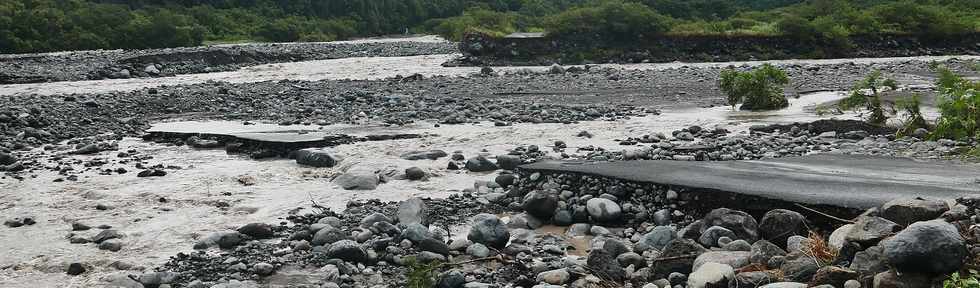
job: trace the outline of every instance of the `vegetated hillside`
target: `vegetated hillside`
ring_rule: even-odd
[[[127,49],[190,46],[211,42],[255,41],[291,42],[296,41],[328,41],[354,37],[409,33],[436,33],[457,40],[467,31],[481,31],[499,34],[521,31],[544,31],[610,41],[627,41],[664,34],[792,34],[804,38],[838,38],[851,34],[886,33],[915,33],[925,35],[946,35],[978,30],[980,3],[972,0],[862,0],[856,1],[834,0],[614,0],[159,0],[0,0],[0,53],[20,53],[88,49],[121,48]]]

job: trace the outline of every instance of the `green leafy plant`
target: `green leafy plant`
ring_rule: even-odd
[[[769,64],[765,64],[748,72],[741,72],[731,69],[726,69],[721,72],[719,85],[722,91],[726,94],[729,105],[735,107],[736,104],[742,103],[741,110],[773,110],[788,107],[788,102],[783,92],[783,86],[789,83],[789,79],[785,72]]]
[[[966,139],[977,136],[980,132],[980,82],[976,82],[965,79],[944,67],[938,67],[937,71],[940,75],[937,85],[939,91],[938,104],[941,115],[936,124],[936,128],[930,137],[934,139]]]
[[[897,133],[899,137],[912,135],[914,131],[920,128],[928,128],[928,124],[921,112],[921,103],[919,94],[913,94],[911,97],[898,100],[896,103],[897,108],[903,111],[905,116],[902,122],[902,127]]]
[[[888,90],[897,90],[897,82],[889,78],[884,78],[880,71],[874,71],[860,81],[852,88],[850,96],[846,98],[839,103],[842,109],[856,109],[862,107],[867,109],[870,113],[866,118],[867,122],[880,125],[885,124],[888,118],[884,107],[881,100],[881,93]]]
[[[407,257],[405,261],[405,266],[408,267],[407,278],[407,287],[412,288],[428,288],[435,287],[437,277],[439,272],[439,268],[443,266],[442,262],[435,261],[428,263],[421,263],[414,257]]]
[[[980,280],[977,279],[978,275],[977,271],[971,270],[969,275],[965,277],[961,277],[959,273],[954,273],[947,278],[943,283],[943,288],[980,288]]]

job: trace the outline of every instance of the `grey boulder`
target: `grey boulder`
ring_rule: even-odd
[[[510,233],[505,224],[496,216],[489,214],[478,214],[472,218],[472,226],[468,234],[467,239],[473,242],[500,249],[506,245],[510,237]]]
[[[947,274],[958,270],[963,266],[964,260],[968,253],[965,241],[959,233],[956,227],[941,220],[932,220],[912,224],[907,228],[894,236],[881,242],[886,261],[900,272],[913,273],[920,273],[932,275]]]
[[[622,216],[622,211],[619,205],[615,202],[611,200],[603,198],[591,198],[586,203],[586,207],[589,215],[597,222],[609,222],[619,220]]]
[[[945,201],[937,199],[909,198],[911,199],[898,199],[887,202],[881,208],[881,217],[892,221],[900,225],[906,226],[919,221],[926,221],[938,218],[945,212],[950,210],[949,206]]]

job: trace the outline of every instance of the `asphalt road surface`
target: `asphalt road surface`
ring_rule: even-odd
[[[716,161],[712,162],[666,161],[629,161],[592,163],[551,161],[524,165],[523,169],[556,172],[576,172],[638,182],[665,184],[722,191],[806,204],[825,205],[856,209],[875,207],[896,198],[926,197],[948,199],[971,195],[980,195],[980,165],[917,161],[903,158],[822,154],[801,157],[747,161]]]

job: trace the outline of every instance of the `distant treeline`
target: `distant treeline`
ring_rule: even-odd
[[[754,34],[767,35],[790,34],[806,39],[843,39],[852,34],[887,33],[906,33],[938,36],[977,31],[980,26],[980,1],[972,0],[856,0],[539,0],[89,0],[2,0],[0,4],[0,53],[21,53],[89,49],[122,48],[128,49],[191,46],[212,42],[264,41],[284,42],[305,41],[329,41],[354,37],[409,33],[435,33],[457,40],[468,30],[502,34],[520,31],[545,31],[558,35],[615,41],[627,41],[655,37],[659,34]]]

